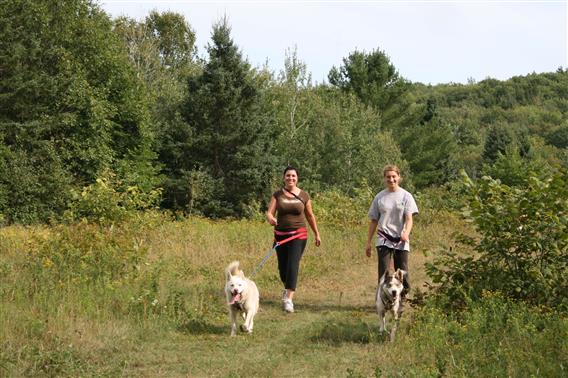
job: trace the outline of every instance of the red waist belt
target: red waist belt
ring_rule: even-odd
[[[308,236],[308,232],[306,228],[300,228],[290,231],[282,231],[274,230],[275,240],[279,246],[291,240],[296,239],[303,240],[307,240]]]

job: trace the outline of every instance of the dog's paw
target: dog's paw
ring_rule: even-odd
[[[248,328],[247,327],[247,326],[243,324],[243,325],[240,326],[240,330],[244,333],[251,334],[253,333],[253,330]]]
[[[381,344],[382,343],[388,342],[390,339],[390,332],[385,329],[383,331],[379,331],[378,336],[377,334],[378,340]]]
[[[395,341],[396,331],[394,328],[390,333],[389,336],[389,340],[391,343]]]

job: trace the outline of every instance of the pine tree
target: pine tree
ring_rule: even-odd
[[[508,147],[512,145],[514,141],[514,137],[513,133],[510,128],[505,125],[499,124],[494,126],[489,130],[486,141],[484,146],[483,157],[484,161],[490,164],[496,161],[500,154],[504,155]]]
[[[261,93],[255,84],[253,73],[248,62],[243,57],[230,36],[230,28],[225,18],[214,26],[212,34],[212,43],[208,47],[209,59],[205,66],[202,74],[189,79],[189,93],[185,107],[185,118],[192,130],[190,150],[182,163],[185,172],[200,172],[201,183],[205,182],[210,187],[202,191],[207,197],[197,198],[187,197],[202,213],[211,216],[241,216],[246,214],[247,207],[260,200],[265,193],[272,162],[268,122],[263,117],[260,107]],[[189,184],[191,193],[195,193],[195,181],[190,180]]]

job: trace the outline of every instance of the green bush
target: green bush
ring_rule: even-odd
[[[47,142],[37,143],[27,151],[15,149],[2,148],[2,142],[0,139],[0,214],[4,214],[6,223],[32,224],[39,222],[45,222],[60,218],[68,203],[73,180],[69,171],[64,165],[63,159],[59,156],[53,143]]]
[[[129,219],[141,210],[146,210],[157,207],[161,196],[161,189],[152,190],[145,192],[136,186],[124,186],[121,181],[117,180],[114,174],[108,172],[101,177],[97,179],[95,183],[83,188],[81,192],[72,191],[73,200],[64,216],[70,221],[85,220],[97,223],[103,225],[109,225]]]
[[[565,278],[568,274],[568,178],[565,170],[542,179],[532,172],[528,174],[523,184],[511,187],[485,176],[478,182],[471,181],[465,174],[465,185],[468,201],[464,214],[473,224],[480,237],[476,238],[459,235],[460,242],[473,248],[474,254],[452,251],[447,252],[425,267],[438,293],[452,305],[464,305],[470,300],[478,299],[484,290],[499,291],[507,296],[536,305],[543,305],[568,311],[568,282]]]
[[[365,181],[364,181],[359,188],[354,189],[355,193],[355,197],[350,197],[340,191],[334,190],[329,190],[315,195],[313,203],[314,211],[319,222],[343,225],[359,225],[367,223],[367,213],[375,194]]]

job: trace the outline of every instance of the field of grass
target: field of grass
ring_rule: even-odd
[[[419,377],[456,376],[565,376],[568,368],[568,321],[562,317],[517,305],[495,295],[490,295],[465,313],[454,316],[432,306],[408,308],[403,317],[396,343],[388,343],[378,332],[378,322],[373,302],[376,285],[376,257],[369,259],[364,255],[366,225],[342,227],[321,224],[322,246],[317,249],[311,240],[303,258],[294,314],[283,314],[280,304],[281,285],[278,279],[274,255],[254,278],[261,292],[261,309],[255,321],[254,334],[229,337],[228,317],[223,291],[225,265],[237,258],[248,275],[253,271],[271,247],[271,228],[265,223],[254,221],[213,221],[197,218],[175,221],[151,213],[142,219],[110,228],[86,224],[46,227],[6,227],[0,230],[0,376],[143,376],[147,377],[206,376],[238,377],[243,376],[357,377],[392,376]],[[419,290],[427,280],[422,264],[453,245],[452,233],[457,230],[467,231],[466,226],[451,214],[441,213],[436,215],[426,214],[417,220],[413,234],[413,250],[410,261],[413,287]]]

